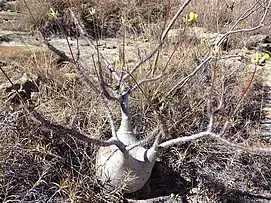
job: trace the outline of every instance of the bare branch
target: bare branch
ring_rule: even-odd
[[[183,4],[179,9],[171,20],[167,27],[163,33],[161,39],[161,41],[164,41],[169,31],[177,19],[186,7],[187,7],[191,0],[186,0]]]
[[[29,112],[33,119],[40,123],[44,127],[57,133],[60,135],[64,134],[69,135],[76,138],[89,144],[94,144],[96,145],[105,147],[106,146],[116,145],[121,151],[126,151],[125,148],[125,147],[122,143],[115,139],[112,139],[112,138],[106,141],[101,140],[96,138],[90,137],[87,135],[79,132],[75,130],[56,123],[47,119],[34,110],[33,110]]]
[[[106,141],[102,141],[98,139],[94,138],[92,138],[84,134],[78,132],[73,129],[68,128],[53,122],[54,121],[50,121],[37,112],[33,110],[30,113],[34,120],[38,121],[42,125],[46,128],[55,132],[57,132],[60,134],[67,134],[72,136],[87,143],[98,144],[96,145],[104,146],[108,146],[113,144]]]
[[[92,88],[96,93],[100,94],[100,92],[98,88],[94,85],[93,81],[95,82],[99,82],[98,78],[91,74],[85,67],[85,66],[81,60],[79,60],[75,61],[74,58],[70,58],[66,53],[58,49],[49,43],[48,40],[45,40],[44,42],[50,50],[57,54],[62,59],[71,63],[75,65],[76,70],[78,74],[78,76],[80,76],[82,80],[88,84],[90,88]]]
[[[239,144],[237,144],[230,142],[227,140],[217,135],[212,136],[212,137],[226,145],[227,145],[236,149],[236,150],[240,150],[252,152],[257,153],[271,153],[271,147],[260,147],[246,146]]]
[[[210,56],[207,56],[203,62],[192,72],[181,80],[168,91],[166,95],[165,95],[163,100],[164,100],[171,95],[173,95],[176,93],[173,94],[173,92],[176,92],[180,90],[194,75],[208,62],[212,59],[213,59],[213,56],[209,55]]]
[[[115,100],[119,101],[120,97],[120,93],[119,95],[116,90],[115,92],[112,87],[107,83],[105,82],[102,71],[101,65],[98,60],[98,67],[97,69],[96,63],[93,56],[92,57],[92,58],[94,66],[96,73],[97,77],[98,75],[98,80],[102,95],[100,96],[104,97],[103,96],[107,98],[109,100]],[[99,53],[98,51],[97,53]]]
[[[230,30],[233,30],[239,23],[247,18],[253,13],[261,7],[259,6],[258,5],[255,9],[255,6],[259,3],[256,1],[251,7],[240,16],[231,28]]]
[[[163,74],[159,75],[155,77],[151,78],[147,78],[147,77],[142,80],[136,84],[130,89],[129,93],[133,92],[134,91],[142,85],[146,83],[153,82],[158,80],[165,76],[166,75]]]
[[[76,17],[74,13],[71,9],[69,9],[72,18],[78,28],[80,33],[82,36],[87,42],[90,45],[95,49],[97,49],[94,47],[96,47],[94,43],[86,37],[90,37],[89,36],[85,31],[82,24],[80,24],[80,23]],[[104,62],[106,67],[109,71],[113,77],[114,78],[119,82],[121,79],[118,75],[116,71],[114,66],[107,61],[103,55],[99,52],[96,53],[98,53],[98,57]]]
[[[224,39],[228,36],[232,34],[234,34],[242,32],[249,32],[254,31],[264,26],[263,22],[264,22],[265,19],[270,8],[271,0],[269,0],[265,9],[264,13],[259,22],[258,25],[254,26],[255,27],[241,29],[235,30],[233,30],[240,21],[243,20],[243,19],[247,13],[248,12],[253,13],[249,11],[254,7],[252,7],[246,11],[244,15],[241,15],[241,16],[236,22],[230,30],[231,31],[229,31],[223,35],[221,37],[218,41],[216,45],[219,46],[222,44]],[[256,5],[255,3],[254,6]]]
[[[166,37],[169,31],[172,27],[175,22],[179,16],[187,6],[190,2],[192,0],[186,0],[183,4],[179,9],[171,20],[167,27],[164,31],[161,37],[159,45],[157,45],[155,49],[146,57],[142,60],[137,63],[130,72],[130,74],[126,74],[123,78],[123,80],[127,79],[129,76],[134,74],[134,73],[140,66],[153,57],[156,52],[161,48],[164,43]]]
[[[155,111],[154,114],[155,112],[155,116],[158,121],[158,125],[160,129],[161,133],[158,133],[152,146],[155,150],[159,150],[158,149],[160,142],[161,136],[162,134],[164,138],[167,133],[168,135],[168,133],[164,119],[162,117],[159,112]]]
[[[160,144],[159,147],[163,148],[167,148],[172,146],[175,145],[186,142],[196,140],[200,138],[205,137],[209,135],[211,135],[215,136],[215,134],[211,132],[207,131],[203,132],[202,132],[192,135],[178,138],[169,140]]]
[[[193,135],[182,137],[174,139],[164,142],[159,145],[159,148],[166,148],[182,143],[190,141],[194,141],[201,138],[205,137],[209,137],[208,136],[215,139],[220,142],[221,142],[226,145],[235,148],[236,150],[240,150],[258,153],[271,153],[271,147],[261,147],[245,146],[240,144],[236,144],[229,141],[221,137],[220,134],[216,134],[212,132],[208,131],[204,131],[206,132],[201,132]]]
[[[52,45],[50,44],[48,40],[45,40],[43,43],[52,51],[56,54],[62,59],[71,63],[74,63],[74,60],[71,58],[64,52],[58,49]]]

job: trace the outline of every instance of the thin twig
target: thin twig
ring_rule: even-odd
[[[231,31],[229,31],[223,35],[221,37],[218,41],[216,45],[219,46],[221,45],[226,37],[232,34],[234,34],[244,32],[249,32],[254,31],[264,26],[263,22],[264,22],[265,19],[270,8],[271,0],[269,0],[264,12],[264,13],[259,22],[256,26],[249,28],[240,29],[234,30],[234,29],[239,22],[245,17],[243,16],[241,16],[230,30]],[[249,11],[251,9],[250,7]],[[256,5],[255,3],[254,6]]]
[[[151,78],[145,78],[139,82],[137,83],[131,88],[130,93],[134,91],[142,85],[146,83],[153,82],[158,80],[165,76],[165,73],[164,75],[162,74],[155,77]]]
[[[183,4],[179,9],[171,20],[167,27],[164,31],[161,37],[159,45],[157,45],[151,53],[146,57],[142,60],[137,63],[130,72],[130,74],[126,74],[123,78],[124,80],[128,78],[131,74],[132,76],[136,70],[147,61],[152,58],[157,51],[161,48],[164,43],[166,37],[169,31],[170,30],[177,19],[186,7],[187,7],[191,0],[186,0]]]
[[[207,56],[203,62],[192,72],[190,74],[183,78],[175,85],[166,93],[163,99],[163,101],[170,96],[174,95],[177,92],[186,84],[187,84],[188,80],[189,82],[190,80],[203,66],[213,58],[214,57],[210,55],[208,56]]]

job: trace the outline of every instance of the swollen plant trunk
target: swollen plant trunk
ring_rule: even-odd
[[[110,189],[123,188],[125,193],[131,193],[139,190],[145,185],[149,178],[151,174],[154,164],[156,160],[157,154],[155,147],[151,147],[149,150],[141,146],[135,147],[129,150],[127,150],[128,147],[137,142],[137,140],[133,132],[133,130],[128,113],[127,107],[122,106],[122,117],[121,124],[117,132],[117,137],[120,142],[126,146],[127,149],[121,150],[116,146],[112,145],[108,147],[101,147],[98,152],[96,158],[96,173],[98,178]]]
[[[125,193],[129,193],[136,192],[144,186],[148,180],[151,174],[156,158],[157,152],[154,148],[146,149],[140,146],[134,148],[129,151],[125,154],[119,150],[116,146],[113,145],[108,147],[101,147],[98,152],[96,160],[97,175],[102,182],[106,184],[109,189],[115,189],[121,187],[123,187]]]

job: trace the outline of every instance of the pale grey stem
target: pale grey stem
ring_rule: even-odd
[[[125,145],[128,146],[134,144],[138,141],[135,136],[133,131],[133,127],[132,127],[130,115],[129,113],[128,98],[129,95],[127,91],[123,93],[122,94],[120,103],[121,107],[121,124],[117,132],[117,136],[120,141]]]
[[[169,140],[164,142],[159,145],[159,147],[164,148],[168,148],[174,145],[175,145],[186,142],[196,140],[203,137],[210,135],[215,135],[214,133],[207,131],[203,132],[202,132],[192,135],[178,138]]]
[[[158,133],[152,146],[154,149],[155,150],[157,151],[159,146],[161,135],[161,133]]]
[[[157,135],[159,129],[158,127],[156,128],[152,131],[150,135],[149,135],[143,139],[139,141],[134,144],[127,146],[126,149],[127,151],[131,150],[136,147],[139,146],[143,146],[147,144],[149,144],[150,141],[154,139],[153,138]]]
[[[212,114],[213,115],[209,115],[209,123],[207,127],[207,131],[212,131],[213,126],[214,122],[214,115]]]
[[[174,145],[190,141],[193,141],[204,137],[208,137],[208,136],[215,139],[220,142],[221,142],[226,145],[235,148],[236,150],[251,151],[249,152],[260,153],[271,153],[271,147],[259,147],[245,146],[240,144],[236,144],[229,141],[221,137],[220,134],[216,134],[212,132],[206,131],[205,132],[201,132],[196,134],[184,137],[173,139],[160,144],[159,147],[164,148],[168,148]]]
[[[100,53],[99,54],[101,59],[105,64],[105,65],[109,71],[110,73],[117,82],[120,83],[121,79],[121,78],[117,73],[114,66],[106,60],[104,56]]]
[[[223,106],[224,90],[225,92],[224,87],[225,89],[224,84],[223,82],[222,87],[222,91],[220,100],[218,105],[213,111],[211,108],[211,97],[208,98],[207,105],[207,111],[209,118],[209,123],[207,127],[207,131],[211,131],[213,130],[213,126],[215,121],[215,113],[219,111]],[[221,132],[225,132],[226,129],[225,129]]]
[[[162,74],[155,77],[151,78],[145,78],[136,84],[131,88],[129,92],[130,92],[130,93],[134,91],[142,85],[147,83],[156,81],[160,79],[166,75],[164,74]]]

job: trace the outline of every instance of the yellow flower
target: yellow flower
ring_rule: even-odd
[[[58,10],[55,10],[51,7],[48,14],[49,19],[51,20],[55,18],[56,19],[57,18],[59,14]]]
[[[255,54],[251,56],[251,62],[257,64],[259,63],[259,52],[256,52]]]
[[[184,20],[184,22],[188,23],[192,23],[196,21],[198,18],[198,14],[194,12],[190,12],[190,13],[185,15]]]
[[[263,57],[266,61],[267,60],[271,59],[271,56],[267,53],[263,53],[262,59]]]
[[[266,53],[261,54],[258,52],[255,53],[255,54],[251,56],[251,62],[256,64],[260,65],[266,61],[267,60],[271,59],[270,55]]]

